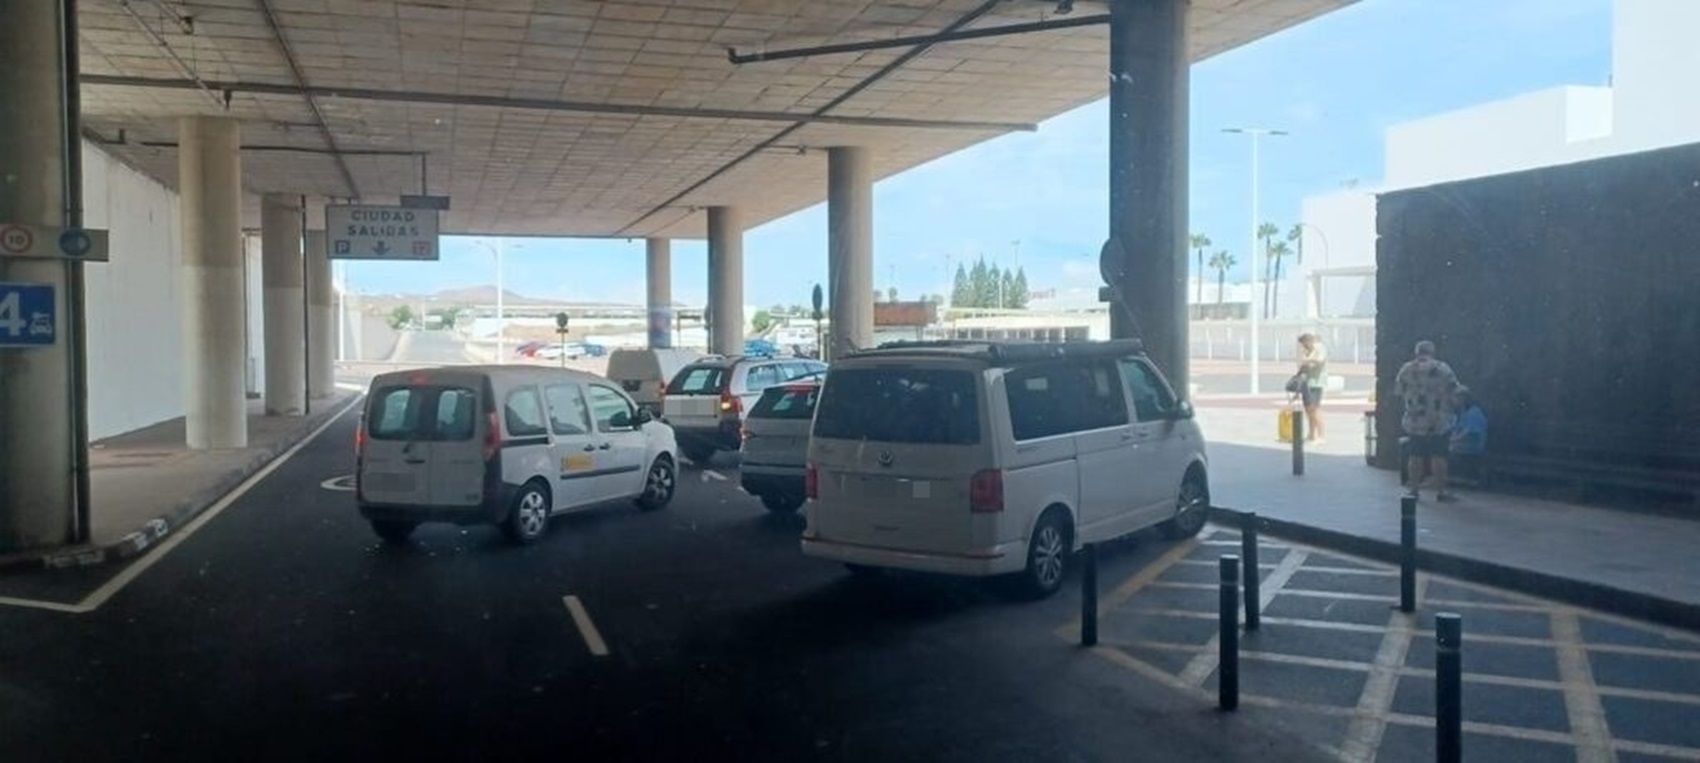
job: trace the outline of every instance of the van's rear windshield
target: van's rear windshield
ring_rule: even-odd
[[[668,386],[667,393],[673,395],[719,395],[725,387],[725,381],[730,369],[723,366],[696,365],[686,367],[675,376]]]
[[[980,432],[975,374],[965,370],[893,368],[832,369],[828,376],[814,421],[813,436],[826,438],[887,442],[965,445],[979,442]]]
[[[754,418],[761,418],[803,420],[809,419],[814,413],[820,388],[818,385],[771,386],[762,395],[749,414]]]
[[[416,385],[382,388],[372,396],[367,413],[366,424],[368,436],[375,440],[470,440],[475,434],[478,397],[472,390],[466,388]]]

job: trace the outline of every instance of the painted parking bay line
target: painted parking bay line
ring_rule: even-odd
[[[563,601],[588,649],[594,656],[608,656],[610,652],[605,642],[580,599],[575,595],[565,595]]]

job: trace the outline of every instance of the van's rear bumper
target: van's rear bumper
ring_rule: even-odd
[[[669,420],[666,423],[673,427],[677,441],[686,441],[704,444],[722,450],[738,450],[742,444],[739,432],[739,422],[735,419],[724,419],[710,425],[699,425],[695,423],[680,423]]]
[[[499,523],[504,517],[506,507],[511,504],[513,495],[518,486],[503,484],[495,500],[488,500],[479,504],[463,506],[390,504],[359,501],[358,508],[362,517],[369,521],[425,522],[440,522],[464,525]]]
[[[744,462],[740,464],[741,485],[746,491],[756,495],[777,494],[803,496],[805,491],[805,476],[806,468],[802,466],[755,464]]]
[[[921,552],[826,540],[804,536],[800,546],[805,555],[853,564],[955,575],[982,577],[1017,572],[1025,568],[1025,545],[1019,541],[961,553]]]

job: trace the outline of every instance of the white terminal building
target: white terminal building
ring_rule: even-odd
[[[1376,196],[1382,193],[1647,150],[1700,141],[1700,0],[1616,0],[1613,10],[1611,82],[1606,86],[1562,85],[1391,126],[1386,133],[1384,177],[1378,184],[1306,198],[1302,204],[1304,260],[1281,291],[1280,315],[1310,318],[1369,317],[1375,314]]]

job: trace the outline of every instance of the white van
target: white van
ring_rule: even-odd
[[[702,353],[684,349],[657,349],[624,348],[613,350],[609,357],[606,376],[618,384],[642,407],[659,416],[666,387],[679,371],[702,357]]]
[[[613,500],[633,499],[644,509],[660,509],[672,499],[678,478],[675,434],[606,379],[584,372],[529,366],[461,366],[386,373],[372,380],[356,439],[356,498],[360,512],[383,539],[403,542],[420,522],[498,523],[515,542],[528,543],[543,535],[549,516]]]
[[[1187,402],[1180,400],[1134,340],[1061,344],[907,343],[856,353],[836,363],[829,372],[814,416],[805,487],[811,502],[801,548],[806,554],[848,563],[853,571],[886,567],[975,576],[1011,575],[1027,595],[1045,596],[1058,590],[1074,549],[1159,524],[1174,538],[1195,534],[1205,522],[1209,500],[1204,441]]]

